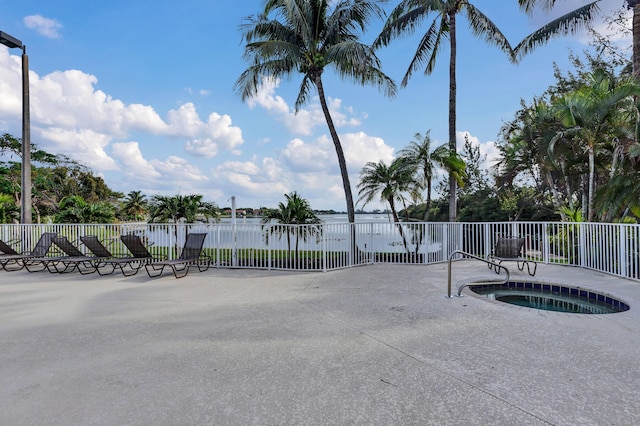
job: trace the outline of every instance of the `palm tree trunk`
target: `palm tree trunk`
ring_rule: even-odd
[[[456,135],[456,48],[456,18],[457,8],[452,8],[449,12],[450,55],[449,82],[449,147],[452,152],[457,152]],[[452,172],[449,172],[449,188],[450,192],[449,201],[449,222],[455,222],[457,217],[457,184]]]
[[[330,133],[333,141],[338,159],[341,174],[345,193],[347,207],[348,219],[350,223],[355,223],[355,212],[352,192],[350,182],[343,150],[329,110],[327,105],[320,73],[314,75],[314,82],[317,88],[322,109],[329,128]]]
[[[640,2],[636,1],[633,5],[633,22],[632,26],[633,30],[633,51],[632,55],[633,67],[633,73],[636,78],[640,77]]]
[[[594,202],[595,180],[595,149],[593,146],[589,146],[589,165],[588,196],[588,200],[587,221],[592,223],[594,212]]]
[[[408,247],[405,235],[397,213],[395,208],[395,204],[393,198],[394,197],[391,197],[387,200],[390,206],[392,213],[394,221],[396,224],[398,228],[401,238],[402,236],[403,245],[406,251],[408,252]]]
[[[424,220],[425,223],[429,220],[429,216],[431,205],[432,188],[431,187],[431,180],[429,179],[427,183],[427,198],[426,203],[425,212],[423,216]]]

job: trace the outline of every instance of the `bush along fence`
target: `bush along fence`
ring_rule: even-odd
[[[204,245],[206,252],[214,261],[213,267],[324,271],[376,263],[413,264],[429,264],[447,261],[450,253],[459,250],[484,258],[489,255],[499,237],[514,236],[525,238],[526,257],[541,263],[578,266],[632,279],[640,279],[640,225],[594,223],[523,222],[477,223],[376,223],[339,223],[311,225],[280,225],[199,223],[193,224],[37,224],[32,225],[0,224],[0,239],[11,244],[19,251],[29,251],[43,232],[57,232],[77,244],[81,251],[90,252],[80,244],[80,236],[95,235],[115,254],[126,256],[127,252],[120,240],[121,235],[132,234],[139,235],[155,255],[171,258],[178,257],[188,232],[204,232],[208,234]]]

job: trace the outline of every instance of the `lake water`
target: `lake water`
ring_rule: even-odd
[[[442,238],[441,223],[415,229],[414,224],[394,224],[386,214],[362,214],[356,216],[357,245],[362,252],[404,253],[409,251],[417,253],[432,253],[440,250]],[[266,248],[277,249],[289,249],[286,228],[277,224],[269,231],[262,227],[260,217],[238,217],[234,227],[231,218],[223,218],[218,225],[198,224],[189,226],[191,232],[211,232],[210,236],[205,243],[205,247],[262,249]],[[321,234],[310,234],[308,238],[302,238],[298,242],[300,250],[314,250],[345,251],[350,250],[350,225],[346,214],[320,215],[325,225]],[[150,229],[144,226],[146,236],[157,245],[182,245],[186,229],[182,228],[177,233],[178,241],[174,241],[173,232],[161,226],[155,229]]]
[[[385,214],[356,214],[355,219],[356,223],[367,223],[371,222],[378,223],[387,223],[392,222],[392,216]],[[348,214],[331,214],[329,215],[319,215],[320,220],[321,218],[326,223],[348,223]],[[261,217],[242,217],[238,216],[236,219],[236,224],[252,224],[261,223]],[[232,219],[226,217],[221,219],[221,223],[232,223]]]

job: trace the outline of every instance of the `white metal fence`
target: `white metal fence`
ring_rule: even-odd
[[[26,225],[0,224],[0,239],[13,244],[20,251],[29,251],[43,232],[56,232],[66,236],[83,251],[88,252],[80,243],[80,235],[96,235],[116,255],[126,255],[127,251],[119,239],[122,234],[138,234],[155,254],[173,258],[179,255],[188,232],[206,232],[205,251],[214,261],[214,266],[221,267],[324,271],[375,263],[427,264],[447,261],[450,252],[461,250],[480,257],[486,257],[500,236],[516,236],[526,238],[526,255],[539,262],[579,266],[633,279],[640,279],[640,225],[591,223],[526,222],[475,223],[373,223],[302,225],[218,224],[214,223],[200,224],[42,224]]]

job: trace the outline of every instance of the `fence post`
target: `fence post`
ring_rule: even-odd
[[[619,235],[619,245],[618,243],[619,251],[619,269],[618,273],[622,276],[628,278],[627,258],[627,226],[620,224],[618,226],[620,230]]]
[[[323,272],[327,272],[327,255],[326,234],[327,236],[326,229],[327,224],[324,223],[320,224],[321,230],[322,240],[322,268]]]
[[[444,259],[448,259],[450,253],[449,252],[449,225],[446,223],[442,225],[443,227],[443,233],[442,231],[443,239],[443,249]]]
[[[491,240],[492,232],[490,223],[485,223],[484,226],[484,236],[485,234],[484,241],[484,257],[486,258],[491,254],[492,248]]]
[[[586,263],[586,256],[587,254],[585,228],[588,225],[584,223],[577,223],[578,228],[579,232],[579,245],[578,252],[579,250],[580,259],[579,266],[585,267]]]

